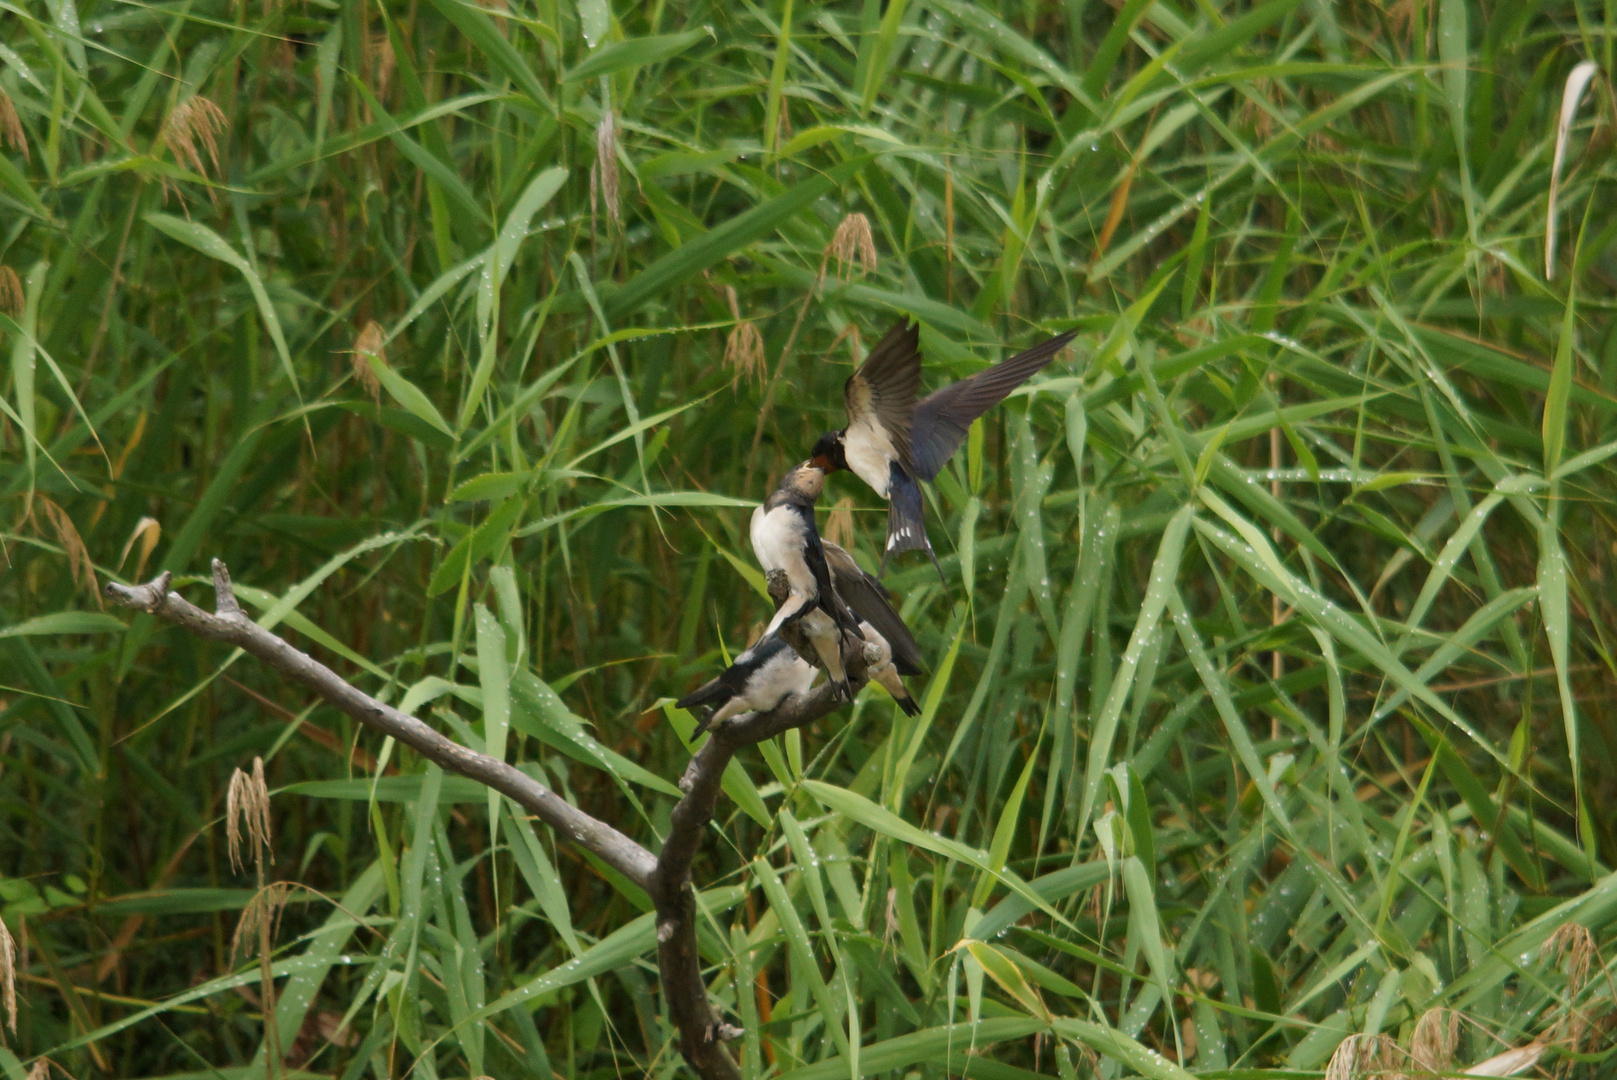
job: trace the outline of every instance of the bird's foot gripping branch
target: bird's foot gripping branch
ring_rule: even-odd
[[[829,682],[789,697],[770,711],[745,713],[720,722],[694,754],[678,785],[684,794],[671,814],[671,829],[658,854],[578,808],[518,768],[450,740],[421,721],[361,691],[325,665],[254,622],[239,606],[226,565],[216,558],[212,565],[216,597],[214,613],[206,612],[174,592],[169,571],[138,587],[109,582],[105,591],[118,604],[162,618],[199,637],[237,646],[362,724],[402,742],[442,768],[474,780],[506,796],[552,827],[561,840],[582,847],[651,895],[656,910],[659,970],[670,1019],[680,1033],[682,1055],[701,1077],[730,1079],[741,1075],[723,1043],[743,1033],[716,1014],[707,997],[698,948],[689,868],[717,804],[723,772],[737,750],[828,716],[842,705]],[[844,666],[855,691],[869,679],[867,650],[854,644],[844,649]]]

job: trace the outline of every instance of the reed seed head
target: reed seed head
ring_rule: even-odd
[[[620,201],[620,180],[617,156],[619,143],[614,110],[609,109],[604,111],[596,131],[596,158],[593,176],[598,184],[607,219],[610,225],[621,225]]]
[[[1449,1071],[1457,1047],[1460,1016],[1456,1011],[1442,1008],[1432,1008],[1421,1015],[1411,1036],[1410,1055],[1416,1068],[1430,1072],[1441,1073]]]
[[[230,961],[232,968],[245,943],[250,943],[257,939],[262,929],[268,928],[271,941],[277,933],[280,920],[293,889],[298,887],[295,883],[283,881],[272,883],[257,891],[244,908],[232,937],[230,949]]]
[[[220,170],[217,137],[227,128],[227,118],[221,109],[210,100],[200,95],[194,95],[171,110],[163,126],[161,136],[163,142],[181,164],[188,165],[196,174],[207,175],[197,143],[205,150],[215,172]]]
[[[1569,996],[1576,996],[1586,983],[1591,963],[1597,949],[1589,929],[1577,923],[1567,923],[1558,928],[1544,948],[1551,961],[1560,963],[1565,971]]]
[[[19,318],[25,310],[26,297],[22,281],[14,269],[8,266],[0,265],[0,312],[12,318]]]
[[[378,375],[367,359],[372,356],[381,364],[387,364],[387,357],[384,348],[385,332],[378,322],[372,320],[365,324],[355,342],[351,357],[351,365],[355,378],[379,406],[381,384]]]
[[[859,265],[865,273],[875,272],[877,265],[877,257],[870,222],[862,212],[851,212],[844,217],[837,227],[830,242],[824,251],[817,286],[824,280],[826,270],[830,260],[837,260],[839,281],[845,277],[851,279],[853,266]]]
[[[14,1035],[17,1030],[17,1019],[18,1009],[16,991],[17,948],[16,943],[3,919],[0,919],[0,1005],[6,1012],[8,1026]]]
[[[762,380],[765,357],[762,336],[751,321],[740,321],[727,335],[723,363],[735,369],[735,382],[756,377]]]
[[[26,161],[30,160],[29,148],[26,137],[26,133],[13,102],[4,89],[0,87],[0,142],[9,143],[13,149],[19,150]]]
[[[1324,1080],[1357,1080],[1374,1076],[1392,1080],[1389,1075],[1397,1045],[1385,1035],[1358,1033],[1350,1036],[1339,1045],[1327,1064]]]
[[[1578,923],[1567,923],[1558,928],[1545,947],[1545,954],[1565,973],[1566,983],[1561,998],[1560,1010],[1564,1013],[1547,1036],[1549,1040],[1566,1044],[1574,1053],[1581,1052],[1591,1023],[1586,1009],[1579,1004],[1597,949],[1593,936],[1587,928]]]
[[[267,850],[271,842],[269,799],[261,757],[255,757],[251,777],[238,768],[233,771],[227,791],[227,838],[229,862],[238,873],[244,866],[241,849],[244,828],[250,848],[249,857],[255,860],[259,859],[261,850]]]

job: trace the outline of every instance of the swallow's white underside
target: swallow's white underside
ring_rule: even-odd
[[[755,555],[765,573],[777,569],[785,571],[792,595],[809,601],[818,596],[818,585],[804,558],[804,547],[806,539],[806,523],[792,506],[781,506],[769,511],[760,506],[753,513],[750,532]]]
[[[790,695],[806,692],[815,678],[816,670],[788,648],[773,656],[749,677],[741,693],[735,695],[716,712],[709,722],[715,724],[747,711],[767,711],[775,708]],[[737,657],[737,663],[743,663],[750,655],[750,651]]]
[[[882,498],[887,499],[890,479],[890,463],[900,457],[888,433],[870,417],[862,416],[849,425],[843,436],[843,450],[849,469],[861,478]]]
[[[847,681],[841,658],[841,634],[833,619],[821,609],[816,608],[802,617],[801,624],[830,680],[837,683]]]

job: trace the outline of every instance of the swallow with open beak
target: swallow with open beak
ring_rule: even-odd
[[[718,676],[676,702],[676,707],[690,711],[704,706],[712,710],[698,724],[692,734],[693,739],[711,726],[747,711],[768,711],[777,707],[789,697],[806,692],[816,676],[816,669],[800,657],[778,634],[768,633],[746,651],[736,656],[731,666]]]
[[[822,435],[814,447],[809,461],[824,471],[851,470],[889,503],[888,534],[882,558],[882,572],[890,555],[907,550],[923,550],[939,566],[925,530],[921,480],[931,481],[968,435],[970,424],[1046,365],[1075,336],[1076,330],[1061,334],[967,378],[941,388],[917,402],[920,383],[919,327],[902,318],[878,343],[844,386],[848,427]]]
[[[813,660],[824,669],[839,698],[851,701],[852,693],[841,660],[842,639],[860,642],[859,620],[850,612],[834,588],[814,516],[814,505],[823,489],[825,472],[807,461],[785,474],[777,488],[753,514],[750,533],[755,555],[765,572],[783,571],[789,592],[765,633],[781,633],[783,626],[807,636]]]

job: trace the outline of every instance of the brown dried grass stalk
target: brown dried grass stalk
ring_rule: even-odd
[[[372,78],[377,99],[385,102],[397,64],[391,37],[385,32],[371,36],[367,48]]]
[[[381,385],[378,375],[368,359],[373,357],[381,364],[387,364],[387,357],[384,348],[385,332],[378,322],[373,320],[367,322],[360,331],[351,354],[351,367],[356,380],[379,406]]]
[[[15,270],[8,266],[0,265],[0,312],[12,318],[19,318],[25,310],[26,296],[22,282]]]
[[[226,814],[228,853],[232,867],[238,871],[242,868],[241,847],[244,830],[257,878],[257,893],[244,911],[236,933],[240,937],[243,923],[251,922],[257,932],[266,1066],[266,1077],[270,1080],[283,1071],[275,1009],[275,991],[271,958],[273,946],[272,931],[290,886],[266,886],[266,860],[272,840],[268,792],[262,758],[255,756],[251,777],[238,768],[233,771],[227,792]],[[233,940],[231,956],[234,960],[236,944]]]
[[[135,580],[143,579],[149,558],[161,538],[162,528],[157,519],[144,515],[135,525],[120,555],[119,570],[123,567],[131,551],[138,542],[139,550],[136,570],[133,576]]]
[[[79,533],[67,512],[52,500],[42,494],[35,495],[68,559],[75,587],[85,588],[94,596],[99,607],[105,609],[93,563],[85,545]]]
[[[24,127],[13,102],[4,89],[0,87],[0,142],[8,143],[23,154],[25,162],[30,160],[29,148]]]

